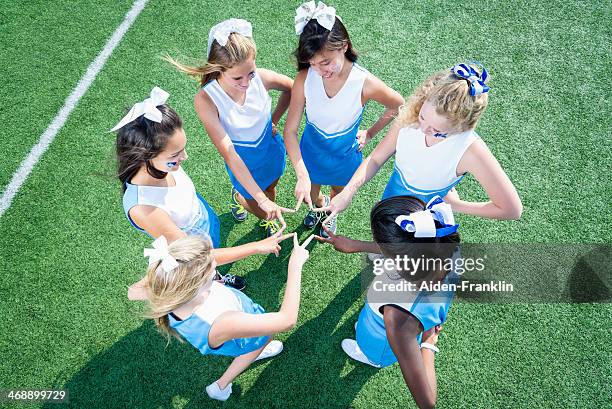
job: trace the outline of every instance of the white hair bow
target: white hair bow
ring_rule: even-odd
[[[169,272],[178,267],[178,263],[174,257],[169,254],[168,249],[168,244],[166,238],[162,235],[153,242],[153,248],[144,249],[144,256],[149,258],[149,266],[161,260],[161,266],[165,272]]]
[[[110,132],[113,132],[119,129],[143,115],[150,120],[159,123],[162,121],[162,112],[156,107],[165,104],[170,94],[156,86],[150,91],[150,97],[141,102],[135,104],[128,113]]]
[[[231,18],[220,23],[212,27],[209,33],[208,39],[207,56],[210,56],[213,40],[215,40],[222,46],[226,46],[230,34],[235,33],[241,34],[243,36],[252,38],[252,27],[251,23],[243,19],[239,19]]]
[[[414,238],[431,237],[444,237],[457,231],[459,226],[455,221],[451,206],[443,201],[439,196],[434,196],[427,205],[425,210],[412,213],[409,215],[401,215],[396,217],[395,222],[398,225],[404,230],[408,232],[414,232]],[[438,221],[442,226],[436,230],[435,221]]]
[[[296,15],[294,19],[296,34],[300,35],[308,22],[313,19],[317,20],[318,23],[326,29],[331,31],[335,22],[336,15],[336,11],[334,7],[326,6],[323,2],[319,2],[316,7],[314,0],[302,4],[301,6],[296,9]]]

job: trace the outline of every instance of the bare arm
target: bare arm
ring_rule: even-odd
[[[307,73],[307,70],[303,70],[298,73],[294,82],[291,94],[291,99],[283,134],[288,155],[296,173],[297,181],[294,193],[297,202],[296,211],[304,201],[312,208],[312,202],[310,196],[311,185],[310,178],[302,157],[298,141],[298,130],[305,107],[304,84]]]
[[[268,254],[272,253],[278,256],[281,248],[279,243],[294,235],[291,234],[282,235],[283,229],[275,234],[265,239],[248,243],[238,246],[226,248],[214,248],[211,252],[218,265],[228,264],[256,254]]]
[[[354,174],[344,190],[348,190],[351,194],[351,198],[361,186],[373,178],[385,162],[395,153],[400,126],[396,122],[389,130],[386,136],[381,141],[367,158],[362,162],[360,166]]]
[[[383,165],[395,152],[399,130],[402,128],[396,122],[389,130],[387,134],[371,153],[360,165],[353,175],[346,187],[337,195],[332,198],[329,206],[323,207],[316,210],[331,212],[329,218],[341,212],[347,208],[351,202],[353,197],[361,186],[373,178]]]
[[[279,120],[286,111],[289,106],[291,95],[291,91],[293,84],[293,80],[286,76],[267,69],[258,69],[257,71],[261,78],[265,88],[268,90],[277,90],[282,92],[272,115],[272,121],[274,125],[278,124]]]
[[[297,237],[294,233],[294,248],[288,264],[288,277],[282,304],[278,312],[259,314],[249,314],[242,312],[227,312],[222,314],[214,321],[209,334],[209,345],[220,345],[230,339],[271,335],[278,332],[287,331],[294,327],[297,321],[300,299],[301,277],[303,265],[308,258],[308,252],[305,248],[314,236],[309,237],[301,247],[297,241]]]
[[[432,408],[436,405],[437,393],[437,386],[435,372],[433,351],[425,349],[420,350],[416,337],[423,329],[420,323],[413,315],[392,306],[384,306],[383,314],[387,337],[391,347],[398,360],[405,382],[419,408]]]
[[[130,216],[135,223],[155,239],[162,235],[166,237],[167,241],[171,242],[188,235],[179,229],[164,210],[151,206],[138,205],[133,207],[129,212]],[[217,248],[210,250],[218,265],[222,265],[237,261],[252,255],[259,254],[268,254],[273,253],[278,255],[280,248],[280,242],[292,236],[292,234],[282,235],[282,230],[276,234],[265,239],[238,246],[226,248]]]
[[[482,186],[491,200],[487,202],[467,202],[462,200],[453,192],[446,196],[454,211],[482,217],[502,220],[507,219],[517,219],[521,217],[523,206],[514,186],[496,159],[483,141],[479,139],[472,143],[463,156],[457,167],[457,174],[471,173]]]
[[[194,97],[194,103],[196,111],[205,128],[208,135],[215,146],[238,180],[245,188],[258,202],[267,198],[261,189],[256,183],[250,172],[240,157],[235,150],[233,143],[223,127],[218,117],[218,110],[207,94],[202,90]]]
[[[337,235],[330,231],[324,224],[322,227],[329,237],[325,238],[318,235],[314,237],[320,242],[330,244],[334,247],[334,249],[340,252],[347,253],[367,252],[369,253],[382,254],[382,253],[378,244],[372,241],[367,241],[355,240],[341,235]]]
[[[211,140],[224,159],[227,164],[240,183],[257,202],[259,206],[267,215],[268,219],[278,218],[284,226],[285,224],[282,214],[283,209],[271,201],[257,184],[244,162],[237,153],[231,140],[227,134],[220,121],[218,115],[218,110],[210,98],[202,89],[194,98],[194,103],[196,111],[204,126]]]
[[[164,235],[169,243],[183,237],[187,236],[171,219],[167,212],[157,207],[145,205],[136,205],[129,210],[130,217],[136,225],[147,232],[151,236],[156,239],[161,236]]]
[[[369,74],[365,81],[362,96],[362,106],[369,100],[373,100],[383,105],[386,109],[376,122],[366,131],[368,140],[372,138],[394,119],[398,112],[399,107],[405,102],[403,97],[399,93],[388,86],[382,81],[371,74]]]

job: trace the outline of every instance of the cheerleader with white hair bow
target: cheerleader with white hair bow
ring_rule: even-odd
[[[279,242],[283,239],[282,230],[267,239],[229,248],[220,248],[220,221],[211,206],[198,194],[192,181],[181,165],[188,157],[186,148],[187,142],[181,118],[166,102],[169,95],[159,87],[155,87],[148,98],[134,105],[128,113],[112,130],[117,132],[116,148],[118,167],[118,177],[122,185],[124,211],[127,218],[136,229],[156,238],[164,235],[170,242],[182,237],[197,235],[209,240],[214,248],[213,252],[219,264],[226,264],[256,254],[279,253]],[[142,280],[130,287],[127,294],[130,299],[145,299]],[[239,276],[228,274],[223,277],[225,283],[239,289],[243,289],[247,282]]]
[[[282,136],[276,128],[289,103],[293,81],[288,77],[268,69],[258,68],[255,63],[257,51],[253,37],[251,22],[234,18],[224,21],[211,28],[208,39],[207,60],[202,66],[194,67],[182,64],[169,57],[165,58],[181,71],[199,79],[200,90],[194,98],[195,108],[211,140],[223,158],[232,184],[230,199],[230,209],[235,220],[242,223],[250,212],[260,219],[259,223],[266,235],[270,236],[286,225],[282,213],[294,211],[276,205],[276,187],[285,169],[285,149]],[[269,90],[276,90],[281,92],[277,105],[273,111]]]

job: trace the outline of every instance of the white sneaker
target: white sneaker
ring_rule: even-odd
[[[232,393],[232,383],[228,384],[225,389],[221,389],[216,381],[206,387],[206,392],[210,398],[222,401],[226,401]]]
[[[363,352],[362,352],[357,343],[356,340],[350,339],[344,339],[341,343],[342,348],[347,355],[353,359],[368,365],[378,368],[380,368],[380,365],[377,365],[370,362]]]
[[[367,253],[368,259],[373,262],[374,261],[378,259],[381,259],[385,257],[381,254],[373,253]]]
[[[274,340],[269,343],[266,346],[263,350],[255,360],[255,361],[259,360],[273,357],[279,354],[283,349],[283,345],[282,341]]]

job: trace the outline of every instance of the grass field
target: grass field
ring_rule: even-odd
[[[210,401],[202,389],[222,373],[230,359],[202,356],[191,346],[174,342],[167,346],[150,321],[142,320],[143,306],[126,300],[126,288],[140,277],[146,264],[141,251],[151,241],[130,227],[123,214],[119,182],[113,177],[114,135],[107,133],[123,115],[124,108],[145,97],[156,84],[170,93],[169,103],[184,119],[190,158],[184,166],[199,191],[221,216],[223,245],[231,246],[261,237],[253,217],[235,226],[227,207],[230,184],[221,158],[203,130],[191,103],[198,85],[163,62],[162,55],[203,58],[209,27],[225,18],[238,17],[252,21],[258,49],[257,65],[295,76],[291,53],[297,42],[292,23],[296,2],[204,1],[150,0],[0,220],[0,389],[29,388],[68,389],[73,408],[325,407],[384,408],[415,407],[397,365],[379,371],[349,360],[340,349],[340,340],[353,336],[353,326],[363,302],[360,285],[361,256],[340,254],[325,246],[315,244],[304,272],[300,318],[295,329],[278,337],[285,342],[285,352],[271,361],[258,363],[234,381],[234,395],[223,405]],[[473,243],[611,243],[612,145],[610,116],[611,28],[612,6],[609,1],[425,2],[388,1],[383,8],[366,1],[334,1],[365,67],[406,97],[427,74],[466,59],[481,60],[492,74],[490,104],[478,130],[518,189],[525,209],[520,221],[503,222],[458,215],[463,241]],[[605,303],[519,304],[455,303],[440,339],[436,363],[440,408],[612,408],[612,306]],[[5,3],[0,11],[1,142],[0,187],[1,191],[132,5],[131,1],[26,1]],[[252,257],[222,269],[248,278],[247,294],[270,311],[280,306],[290,245],[286,245],[280,257]],[[369,237],[368,211],[380,196],[393,166],[389,162],[339,218],[339,232],[363,240]],[[290,165],[279,186],[279,204],[292,207],[295,175]],[[486,194],[469,176],[458,187],[462,198],[482,200]],[[301,225],[302,213],[287,217],[289,229],[307,235]],[[363,124],[371,125],[383,109],[369,103]],[[366,148],[367,154],[382,135]]]

